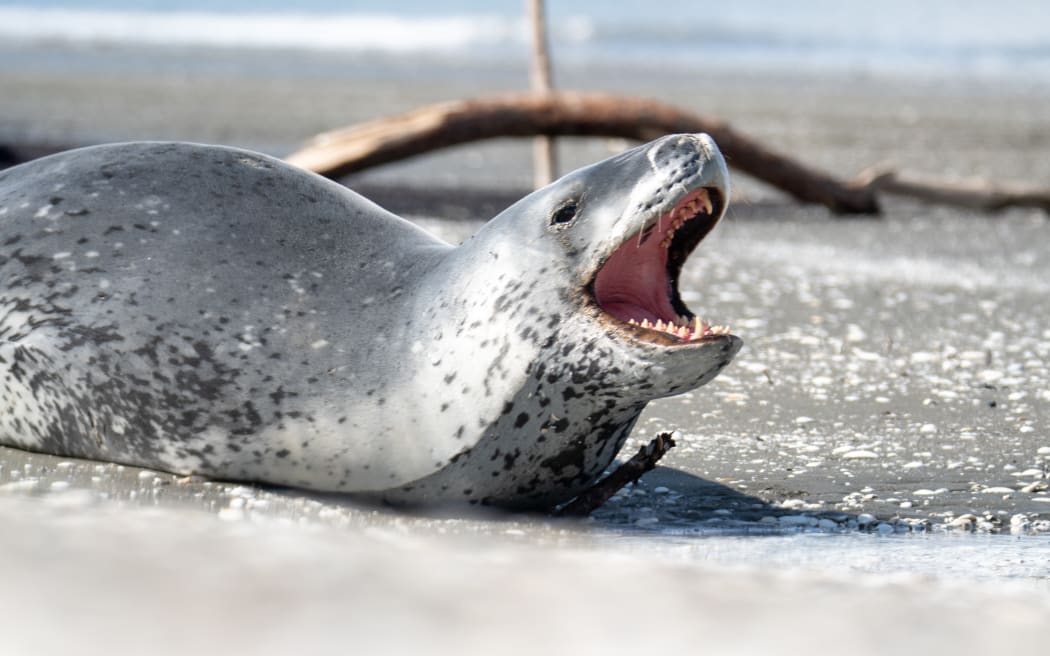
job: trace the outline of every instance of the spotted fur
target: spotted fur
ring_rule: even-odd
[[[569,498],[594,480],[610,463],[648,401],[703,385],[731,360],[740,342],[729,335],[689,349],[688,356],[611,331],[586,297],[586,286],[609,249],[635,231],[685,185],[724,173],[724,165],[708,139],[668,137],[567,176],[506,210],[460,247],[450,246],[340,186],[260,154],[228,148],[174,143],[119,144],[69,151],[0,173],[0,443],[37,451],[132,464],[180,473],[369,494],[397,503],[464,501],[519,506],[547,506]],[[569,197],[580,205],[579,218],[567,229],[552,229],[548,216]]]

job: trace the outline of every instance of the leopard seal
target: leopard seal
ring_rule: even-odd
[[[334,182],[261,154],[226,147],[156,142],[105,145],[64,152],[0,172],[0,443],[39,452],[117,462],[178,473],[366,495],[400,505],[465,501],[523,508],[549,507],[573,497],[607,469],[648,401],[703,386],[730,362],[742,342],[695,316],[680,299],[676,282],[685,259],[723,214],[729,196],[726,164],[707,135],[671,135],[576,171],[512,204],[461,245],[452,246]]]

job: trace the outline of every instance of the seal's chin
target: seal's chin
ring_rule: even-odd
[[[702,188],[691,192],[676,203],[674,207],[630,237],[608,257],[597,273],[591,286],[591,293],[604,318],[612,320],[616,325],[638,339],[668,345],[689,343],[728,334],[728,327],[710,325],[692,312],[681,300],[678,290],[678,278],[684,263],[690,254],[721,217],[725,202],[722,192],[715,188]]]

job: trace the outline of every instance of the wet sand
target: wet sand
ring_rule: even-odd
[[[572,650],[707,649],[715,653],[810,653],[815,645],[850,644],[852,653],[882,653],[892,645],[971,653],[1047,638],[1050,568],[1050,428],[1050,321],[1046,218],[1035,211],[1012,211],[992,217],[892,200],[882,221],[836,221],[819,208],[799,207],[768,188],[738,176],[730,216],[690,259],[681,284],[686,302],[716,323],[729,323],[747,344],[735,363],[713,383],[693,393],[651,404],[625,452],[662,429],[682,436],[662,467],[583,523],[496,514],[405,514],[300,492],[205,481],[0,448],[0,577],[8,582],[0,602],[17,653],[61,653],[75,643],[79,651],[223,652],[247,646],[260,653],[430,648],[444,653],[496,645]],[[729,119],[738,128],[819,167],[847,176],[879,162],[925,173],[1049,181],[1047,92],[868,80],[745,79],[714,74],[683,79],[667,72],[568,71],[563,86],[643,93]],[[499,70],[440,70],[428,76],[394,66],[375,78],[353,70],[334,77],[147,74],[60,73],[43,68],[0,73],[0,143],[76,143],[148,138],[222,142],[284,155],[317,131],[431,102],[522,86],[525,81]],[[529,144],[495,141],[380,169],[345,182],[455,242],[529,187]],[[566,168],[604,157],[623,143],[569,140],[561,148]],[[75,638],[95,625],[112,629],[93,646]]]

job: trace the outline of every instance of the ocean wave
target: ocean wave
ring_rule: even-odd
[[[391,15],[262,13],[241,14],[193,12],[105,11],[49,8],[0,7],[0,37],[10,42],[85,45],[135,44],[140,45],[354,51],[382,51],[400,53],[461,50],[481,46],[527,45],[528,35],[524,18],[492,15],[405,17]]]
[[[952,1],[913,3],[908,0],[885,0],[874,5],[841,5],[833,0],[788,3],[766,0],[729,4],[711,15],[706,3],[674,1],[675,14],[654,13],[632,0],[567,0],[552,4],[548,22],[553,58],[559,65],[602,66],[638,65],[715,70],[910,75],[952,77],[977,76],[1047,83],[1050,78],[1050,45],[1045,36],[1047,5],[1016,0],[1002,0],[995,6],[969,1],[961,12]],[[206,0],[158,0],[147,3],[151,9],[115,8],[133,5],[133,0],[40,0],[46,7],[0,5],[0,48],[26,45],[35,50],[70,49],[80,52],[95,46],[133,46],[148,50],[211,48],[282,51],[289,50],[417,56],[432,53],[479,61],[526,57],[530,32],[519,2],[486,3],[406,1],[393,10],[377,0],[349,3],[359,9],[329,10],[338,0],[310,0],[282,10],[279,0],[229,0],[207,4]]]

